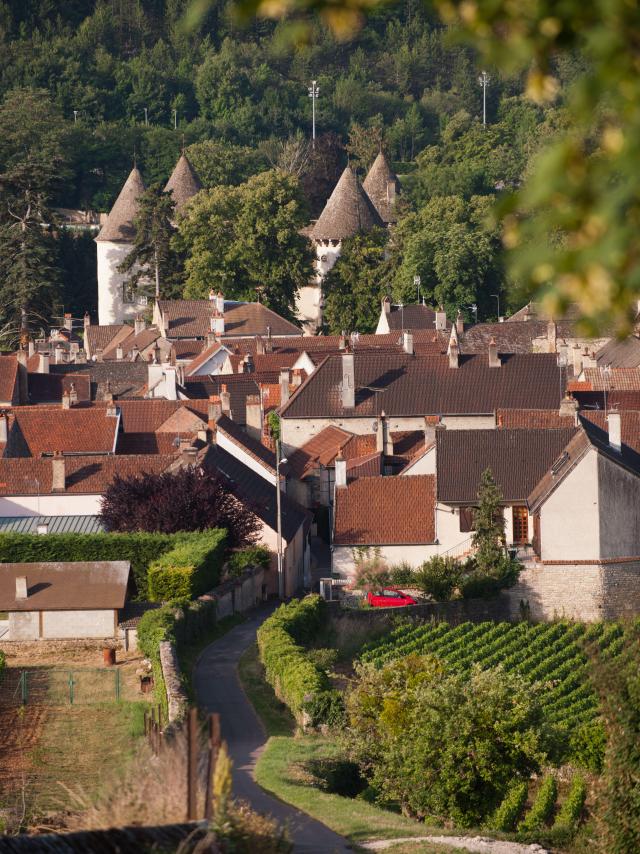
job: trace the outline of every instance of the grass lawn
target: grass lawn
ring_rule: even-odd
[[[268,736],[289,736],[293,734],[296,726],[295,721],[285,704],[281,703],[276,696],[271,686],[265,681],[263,667],[259,659],[257,644],[253,643],[240,658],[238,669],[240,680],[247,695],[263,725]]]
[[[183,676],[185,687],[190,700],[194,700],[192,684],[192,676],[196,661],[203,650],[210,644],[221,637],[237,625],[246,620],[246,615],[240,614],[235,614],[217,621],[202,635],[194,643],[181,645],[178,654],[179,663]]]

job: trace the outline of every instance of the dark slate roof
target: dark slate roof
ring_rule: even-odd
[[[77,395],[78,402],[87,402],[91,400],[91,390],[90,375],[88,371],[81,373],[76,373],[72,375],[51,373],[46,374],[32,373],[28,374],[28,395],[30,404],[55,403],[60,403],[64,392],[70,392],[73,384]]]
[[[134,220],[138,213],[139,207],[139,199],[145,190],[143,179],[138,169],[134,166],[108,216],[107,220],[96,238],[96,241],[125,242],[132,242],[135,237]]]
[[[260,395],[260,383],[269,384],[279,384],[279,372],[264,372],[262,373],[215,375],[201,375],[187,378],[182,389],[189,399],[207,399],[213,395],[219,395],[224,384],[230,395],[231,416],[233,421],[241,425],[246,424],[246,395]]]
[[[202,189],[202,185],[197,173],[187,157],[186,154],[182,153],[165,187],[165,192],[171,192],[174,200],[176,210],[179,210],[185,203]]]
[[[499,352],[508,353],[531,353],[533,349],[533,343],[535,339],[546,339],[548,330],[548,324],[545,320],[532,320],[526,321],[522,320],[497,323],[481,323],[467,329],[460,338],[460,348],[463,353],[481,353],[487,351],[489,343],[492,339],[497,345]],[[556,322],[556,331],[557,339],[561,343],[563,339],[575,337],[576,333],[574,325],[571,321],[564,320]]]
[[[525,501],[536,485],[574,436],[579,432],[579,427],[552,429],[449,430],[441,429],[436,431],[437,491],[438,500],[447,503],[475,503],[482,474],[486,469],[490,468],[506,502]]]
[[[335,417],[366,417],[379,415],[383,411],[389,416],[421,416],[433,414],[489,414],[500,408],[558,409],[564,391],[554,354],[528,354],[503,356],[501,368],[489,368],[487,357],[479,355],[460,357],[460,368],[450,368],[447,355],[404,356],[363,351],[355,353],[355,408],[343,409],[341,392],[342,376],[342,357],[328,357],[294,394],[281,411],[284,418]]]
[[[390,331],[399,331],[406,330],[410,331],[419,330],[430,330],[435,332],[435,311],[431,308],[425,305],[404,305],[402,309],[398,306],[392,304],[387,319]],[[447,320],[447,328],[450,329],[452,323]]]
[[[0,517],[0,533],[36,533],[39,525],[48,525],[48,533],[97,533],[105,531],[100,516],[92,515],[45,516]]]
[[[217,429],[223,433],[235,444],[240,447],[248,454],[274,473],[276,468],[276,457],[274,452],[252,437],[245,432],[240,425],[224,415],[217,420]]]
[[[84,332],[85,340],[85,345],[87,353],[92,356],[99,350],[104,350],[116,345],[127,338],[133,332],[133,327],[126,324],[110,324],[108,325],[90,325],[86,327]]]
[[[211,446],[206,451],[202,464],[206,470],[216,471],[224,477],[233,492],[241,501],[249,506],[261,520],[273,530],[277,530],[276,497],[275,486],[250,469],[219,446]],[[282,494],[281,498],[282,528],[283,537],[289,542],[293,539],[298,530],[307,521],[307,514],[305,510]]]
[[[84,562],[3,563],[0,575],[0,611],[14,611],[109,609],[118,609],[124,606],[130,569],[129,561],[96,561]],[[16,581],[17,577],[27,577],[27,599],[16,599]]]
[[[373,203],[380,217],[385,224],[396,221],[396,215],[394,209],[394,198],[389,193],[389,184],[393,185],[395,195],[400,193],[400,182],[391,168],[385,155],[381,151],[376,158],[363,183],[363,188]]]
[[[55,374],[89,373],[91,381],[91,400],[103,400],[108,386],[115,399],[141,397],[141,390],[148,380],[148,365],[141,361],[132,362],[122,361],[94,362],[90,361],[85,364],[62,364],[50,366],[50,373]]]
[[[332,239],[341,240],[361,232],[369,231],[375,226],[383,226],[384,224],[372,202],[364,191],[352,169],[347,165],[341,176],[318,220],[310,230],[310,238],[318,240],[328,240]]]
[[[603,367],[609,365],[614,368],[635,368],[640,367],[640,339],[634,335],[622,340],[612,339],[596,353],[596,360],[598,367]]]
[[[266,336],[269,327],[273,336],[300,336],[300,329],[292,323],[260,303],[224,300],[225,337],[253,336],[257,335]],[[202,300],[159,300],[158,306],[165,320],[165,331],[168,339],[193,338],[205,338],[211,330],[210,323],[214,307],[209,299]]]

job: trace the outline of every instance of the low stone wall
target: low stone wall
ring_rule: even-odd
[[[442,620],[454,625],[464,622],[505,621],[512,619],[510,601],[504,594],[490,598],[472,599],[463,599],[440,603],[424,603],[403,608],[349,610],[343,609],[337,601],[327,603],[332,617],[338,619],[378,622],[399,616],[416,617],[423,619]]]
[[[168,719],[170,724],[180,720],[184,717],[188,704],[188,699],[182,683],[180,669],[175,648],[170,641],[162,641],[159,645],[160,661],[167,694],[168,710]]]

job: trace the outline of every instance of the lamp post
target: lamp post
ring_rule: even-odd
[[[483,125],[486,126],[486,97],[487,87],[490,81],[490,77],[484,69],[478,78],[478,82],[481,86],[483,90]]]
[[[492,294],[492,298],[493,296],[497,301],[497,302],[498,322],[500,319],[500,299],[499,294]]]
[[[76,109],[73,110],[74,119],[74,123],[77,123],[77,119],[79,111]]]
[[[283,562],[282,542],[282,525],[281,502],[280,477],[280,467],[287,462],[286,458],[281,457],[281,443],[279,435],[276,441],[276,502],[277,524],[277,561],[278,583],[278,595],[281,600],[285,598]]]
[[[148,126],[148,108],[146,107],[144,107],[145,122],[145,126]]]
[[[413,279],[414,286],[417,288],[417,303],[420,304],[420,291],[421,279],[420,275],[415,275]]]
[[[319,95],[319,87],[316,80],[312,80],[311,84],[308,88],[309,96],[312,101],[312,142],[313,148],[315,148],[316,132],[316,101]]]
[[[173,120],[174,130],[178,129],[177,128],[177,109],[174,108],[172,112],[173,112]]]

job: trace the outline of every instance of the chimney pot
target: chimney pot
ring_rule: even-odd
[[[294,368],[292,374],[293,372],[292,381],[292,385],[295,387],[299,387],[302,383],[303,379],[302,374],[302,368]]]
[[[66,488],[66,483],[65,460],[63,456],[60,452],[55,452],[55,453],[52,459],[52,492],[64,492]]]
[[[413,336],[411,332],[405,331],[403,334],[403,352],[409,355],[413,355],[414,351],[413,340]]]
[[[457,314],[456,321],[456,330],[459,336],[464,333],[464,320],[460,309]]]
[[[28,598],[27,576],[18,576],[15,580],[15,600],[24,600]]]
[[[6,415],[3,412],[0,416],[0,444],[6,444],[8,440],[8,420]]]
[[[231,418],[230,398],[230,394],[227,389],[227,385],[222,383],[220,393],[220,397],[222,409],[222,413]]]
[[[76,388],[74,383],[71,382],[69,392],[69,400],[70,406],[77,405],[78,401],[78,396]]]
[[[501,367],[501,362],[500,358],[498,354],[497,347],[495,340],[492,337],[489,342],[488,351],[488,362],[490,368],[497,368]]]
[[[247,395],[245,407],[246,415],[246,430],[249,435],[259,441],[262,435],[263,423],[262,403],[260,395]]]
[[[621,416],[619,411],[613,409],[608,412],[608,424],[609,444],[612,449],[620,454],[622,445],[621,436]]]
[[[578,401],[571,396],[567,394],[563,398],[560,404],[559,413],[560,417],[572,417],[576,426],[578,423],[578,414],[579,406]]]
[[[439,307],[435,314],[435,325],[436,331],[445,331],[447,322],[446,312],[442,306]]]
[[[389,296],[385,296],[382,301],[382,309],[385,314],[390,314],[391,308],[391,300]]]
[[[217,422],[222,415],[222,405],[221,398],[216,395],[209,397],[208,410],[208,422]]]
[[[68,390],[64,390],[62,396],[62,407],[65,411],[70,409],[70,395]]]
[[[146,322],[141,315],[137,315],[134,321],[134,333],[136,336],[142,333],[146,328]]]
[[[41,353],[39,356],[38,373],[43,374],[49,374],[49,355]]]

